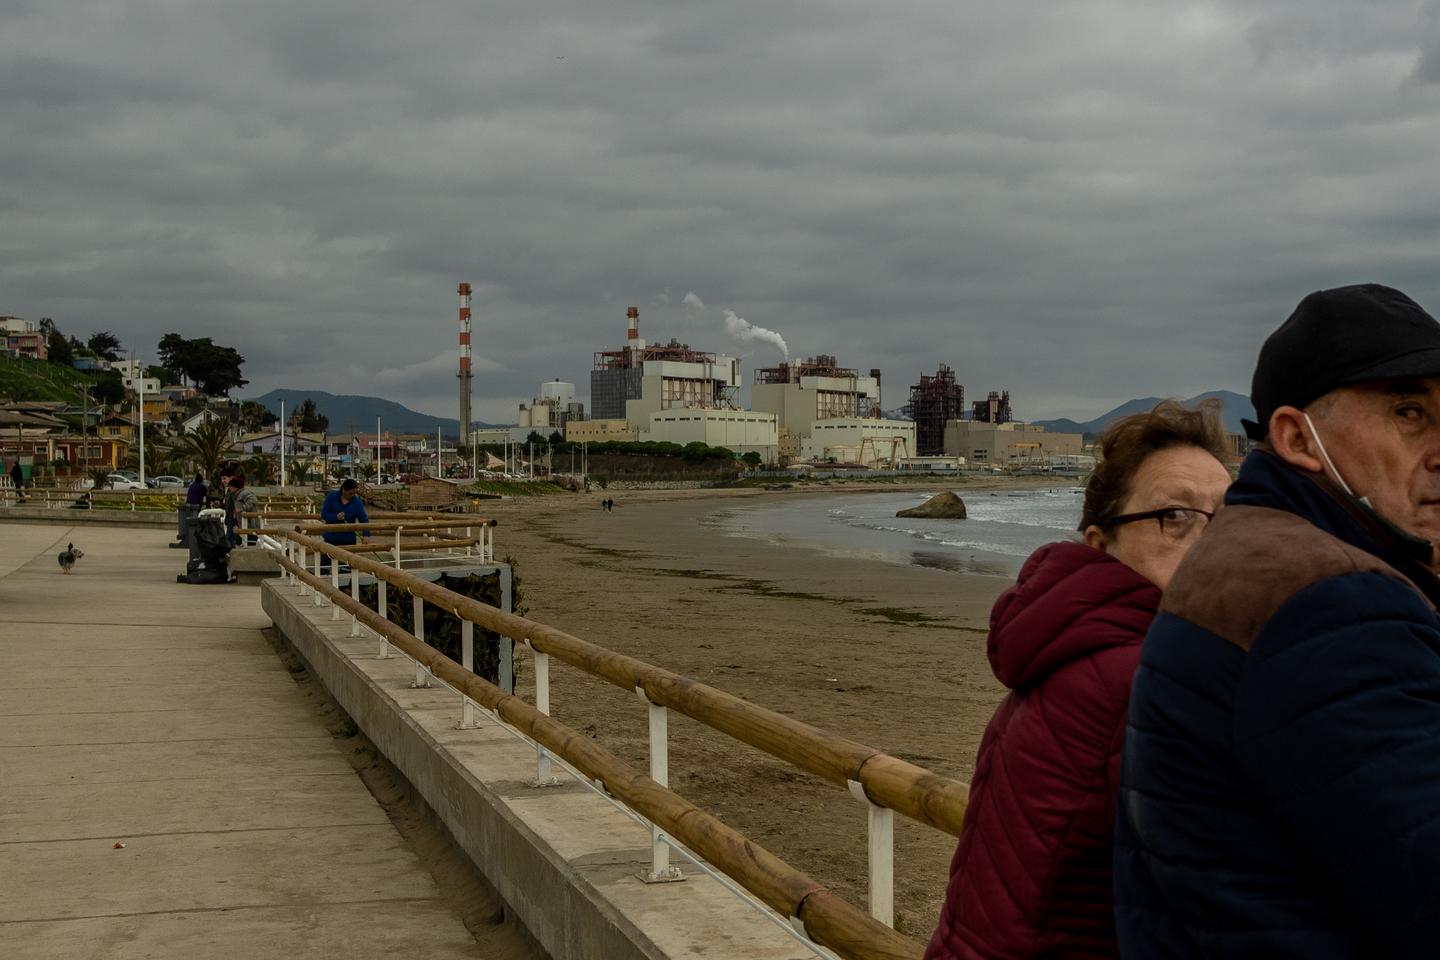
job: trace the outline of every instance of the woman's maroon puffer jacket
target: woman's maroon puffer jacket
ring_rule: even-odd
[[[1027,560],[1014,587],[1003,593],[992,610],[988,654],[995,675],[1011,690],[987,727],[979,749],[965,825],[951,866],[945,904],[925,958],[1115,957],[1111,849],[1119,766],[1131,681],[1138,664],[1141,642],[1156,612],[1161,592],[1149,581],[1109,555],[1078,543],[1057,543],[1041,548]]]

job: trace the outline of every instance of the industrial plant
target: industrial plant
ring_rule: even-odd
[[[638,307],[626,310],[625,341],[619,348],[593,352],[588,409],[576,399],[575,384],[558,379],[541,384],[537,396],[519,404],[514,437],[559,432],[570,442],[645,441],[725,447],[739,454],[756,453],[765,464],[798,463],[905,470],[958,469],[964,465],[1025,465],[1080,456],[1083,440],[1078,434],[1047,433],[1042,426],[1015,421],[1009,390],[992,391],[967,407],[965,389],[950,366],[943,364],[911,385],[900,419],[884,415],[881,404],[881,370],[842,366],[836,355],[824,354],[755,369],[747,408],[743,403],[741,361],[734,356],[697,349],[674,338],[652,345],[641,336]],[[460,380],[461,446],[470,442],[471,338],[470,284],[460,283]]]

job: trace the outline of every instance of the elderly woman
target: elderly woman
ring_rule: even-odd
[[[1083,543],[1053,543],[1028,558],[1015,585],[1000,597],[992,611],[987,653],[997,678],[1011,690],[988,725],[980,746],[964,828],[952,864],[945,903],[926,958],[1117,957],[1111,883],[1112,837],[1120,760],[1131,681],[1138,664],[1141,644],[1173,572],[1221,505],[1229,480],[1216,402],[1193,411],[1166,400],[1149,412],[1118,420],[1097,443],[1098,463],[1087,485],[1081,522]]]

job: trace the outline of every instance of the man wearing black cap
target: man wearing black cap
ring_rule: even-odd
[[[1251,390],[1258,422],[1245,424],[1257,446],[1244,463],[1222,509],[1175,574],[1144,646],[1132,693],[1120,794],[1115,869],[1118,930],[1123,957],[1440,957],[1440,583],[1434,571],[1440,528],[1440,325],[1411,299],[1390,287],[1362,285],[1317,292],[1306,298],[1262,347]]]

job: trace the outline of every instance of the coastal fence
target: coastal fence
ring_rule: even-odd
[[[405,563],[420,564],[435,560],[459,559],[494,562],[496,520],[470,516],[462,518],[452,514],[442,514],[378,511],[371,514],[372,519],[363,523],[345,524],[328,524],[320,522],[317,514],[294,511],[257,511],[242,513],[246,531],[254,531],[263,537],[277,529],[288,529],[306,536],[331,532],[367,533],[376,536],[372,543],[350,545],[345,548],[352,553],[389,553],[394,567],[399,570]],[[267,546],[280,547],[280,541],[272,537]],[[403,539],[406,534],[412,535],[412,539]]]
[[[18,492],[8,480],[0,488],[0,498],[5,506],[31,506],[46,509],[98,509],[159,512],[172,511],[185,503],[185,492],[150,488],[142,490],[101,490],[44,486],[30,486]],[[289,496],[274,497],[262,494],[256,497],[261,508],[255,515],[267,515],[279,508],[314,508],[314,498],[302,499]]]
[[[334,620],[349,612],[353,637],[362,623],[381,639],[381,657],[393,646],[416,662],[416,685],[438,678],[460,693],[467,722],[476,703],[529,738],[537,751],[536,784],[553,782],[550,764],[553,755],[593,780],[651,822],[652,860],[648,880],[659,882],[678,876],[667,857],[674,838],[705,859],[817,944],[847,958],[918,958],[921,945],[893,930],[893,814],[897,812],[953,836],[960,835],[968,794],[967,785],[741,699],[716,688],[598,646],[545,625],[487,606],[375,561],[292,530],[275,529],[271,535],[284,546],[280,561],[287,580],[319,605],[329,599]],[[715,730],[848,789],[867,808],[869,864],[868,915],[668,789],[668,710],[675,710]],[[473,623],[515,640],[533,653],[534,707],[468,673],[470,644],[460,667],[384,617],[384,583],[409,592],[416,607],[415,623],[420,623],[424,603],[436,603],[462,621],[468,642]],[[648,777],[580,734],[550,719],[549,661],[552,657],[638,696],[649,712],[650,772]],[[339,562],[376,577],[380,585],[380,614],[358,602],[358,577],[352,575],[349,597],[339,587]],[[330,583],[305,566],[310,553],[333,557]]]

